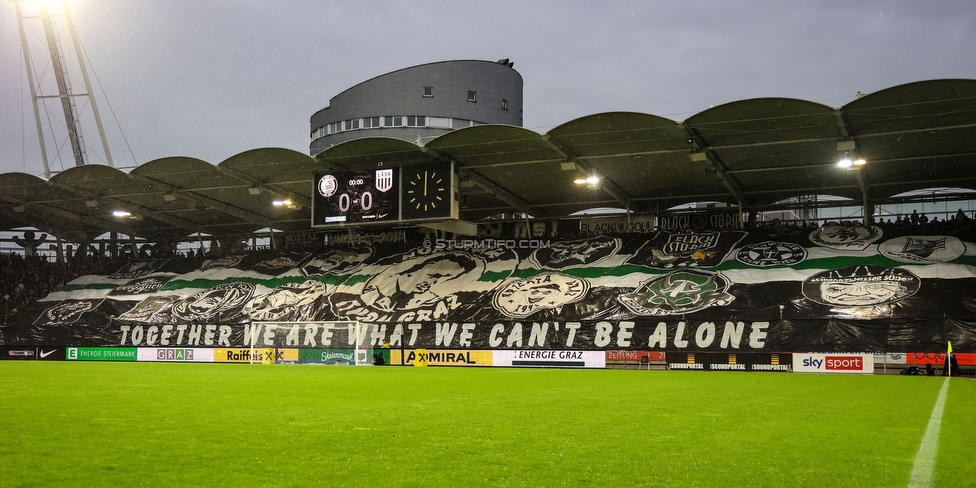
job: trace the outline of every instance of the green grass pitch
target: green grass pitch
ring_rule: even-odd
[[[915,456],[945,378],[764,373],[318,366],[33,362],[0,362],[0,486],[776,486],[907,486]],[[934,471],[935,486],[963,486],[976,480],[976,382],[954,377],[949,384]]]

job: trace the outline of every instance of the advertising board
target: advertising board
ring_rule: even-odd
[[[138,348],[110,347],[69,347],[66,351],[66,360],[91,361],[138,361]]]
[[[539,367],[562,368],[606,368],[606,351],[555,350],[495,350],[493,354],[493,365],[504,367]]]
[[[138,348],[137,360],[143,362],[214,362],[214,349],[206,348]]]
[[[874,374],[875,360],[874,354],[870,353],[857,354],[853,353],[794,353],[792,360],[794,372],[850,374]]]

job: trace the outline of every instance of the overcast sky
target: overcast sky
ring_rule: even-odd
[[[397,69],[441,60],[510,58],[524,79],[524,127],[540,133],[579,117],[607,111],[635,111],[681,120],[715,105],[756,97],[791,97],[839,107],[853,100],[858,91],[868,93],[910,82],[943,78],[976,78],[976,3],[972,1],[692,1],[403,1],[337,2],[317,0],[68,0],[75,27],[89,59],[98,103],[116,165],[124,170],[164,156],[191,156],[216,164],[240,152],[261,147],[282,147],[308,153],[309,117],[337,94],[355,84]],[[43,173],[13,3],[0,1],[0,172]],[[96,163],[102,153],[95,128],[85,128],[84,138]],[[62,161],[49,154],[54,173],[74,165],[68,149]],[[51,82],[49,62],[36,50],[35,63]],[[53,117],[61,118],[59,105],[49,105]],[[37,27],[28,36],[44,36]]]

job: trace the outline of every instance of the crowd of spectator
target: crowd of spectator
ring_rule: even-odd
[[[25,306],[49,294],[77,277],[89,274],[104,274],[114,272],[124,265],[124,261],[105,259],[82,258],[74,259],[68,264],[52,262],[41,256],[27,256],[12,254],[0,254],[0,298],[3,302],[2,317],[0,323],[5,324]]]

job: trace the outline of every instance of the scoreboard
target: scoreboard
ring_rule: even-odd
[[[431,163],[412,166],[343,171],[314,174],[313,185],[312,227],[318,227],[455,219],[459,217],[453,163]]]

